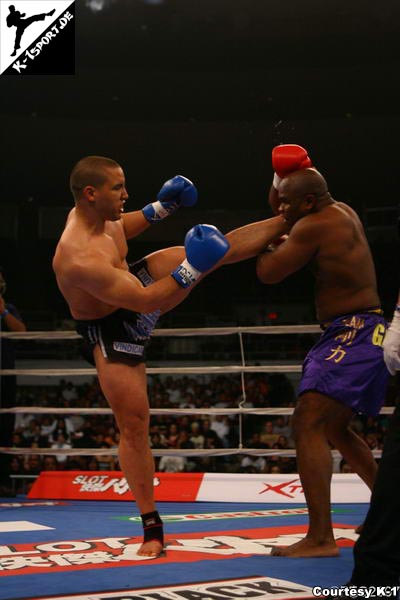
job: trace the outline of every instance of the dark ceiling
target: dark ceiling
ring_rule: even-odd
[[[268,0],[76,0],[76,76],[0,76],[0,119],[3,142],[0,146],[0,201],[11,225],[3,218],[6,237],[12,237],[17,222],[19,233],[10,249],[10,239],[0,240],[1,262],[7,266],[18,264],[13,288],[20,306],[43,307],[60,300],[49,265],[56,241],[43,236],[44,225],[57,237],[61,211],[72,204],[67,182],[72,165],[85,154],[102,154],[116,159],[125,167],[130,195],[129,209],[139,208],[153,198],[164,180],[179,172],[195,180],[200,192],[198,210],[202,216],[186,216],[220,224],[225,231],[231,216],[247,221],[268,213],[266,194],[272,175],[270,152],[274,144],[293,141],[307,146],[316,164],[327,178],[334,197],[351,203],[362,214],[364,206],[390,206],[398,203],[398,141],[400,137],[400,3],[396,0],[291,0],[287,2]],[[187,225],[176,221],[177,239],[181,240]],[[35,298],[26,298],[26,287],[35,289]],[[88,5],[105,5],[103,11],[91,11]],[[44,284],[37,290],[37,276]]]
[[[399,114],[400,96],[398,81],[400,17],[400,5],[394,0],[379,2],[356,0],[317,0],[282,2],[274,0],[167,0],[155,2],[141,0],[77,0],[76,34],[77,73],[76,77],[0,77],[0,112],[10,114],[93,118],[143,120],[197,120],[307,118],[322,118],[347,114]],[[105,7],[100,11],[90,11],[89,4]]]
[[[73,163],[85,154],[101,154],[118,159],[131,177],[135,176],[135,193],[140,202],[156,192],[161,181],[179,171],[195,179],[202,188],[204,206],[225,208],[234,203],[261,208],[270,176],[270,149],[279,142],[295,142],[306,145],[332,185],[335,195],[359,205],[365,202],[375,205],[381,184],[379,170],[387,169],[386,183],[397,193],[397,141],[400,135],[400,3],[396,0],[378,2],[358,0],[317,0],[281,2],[274,0],[76,0],[76,76],[0,76],[0,119],[5,141],[0,148],[0,200],[65,205],[71,203],[66,180]],[[377,170],[366,177],[365,168],[373,152]],[[92,11],[89,6],[103,6],[103,10]],[[340,152],[340,173],[337,168],[337,157]],[[385,150],[372,151],[371,145]]]

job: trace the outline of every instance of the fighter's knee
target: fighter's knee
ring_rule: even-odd
[[[293,418],[292,425],[292,436],[295,442],[296,442],[304,436],[308,436],[310,431],[311,427],[310,423],[306,420],[299,418]]]
[[[325,421],[324,416],[310,409],[310,407],[305,404],[299,403],[296,407],[293,415],[292,424],[293,437],[297,440],[300,436],[304,436],[317,431],[325,426]]]
[[[143,447],[148,441],[148,421],[147,417],[139,415],[129,416],[128,418],[120,420],[120,427],[121,440],[130,445],[136,447]]]

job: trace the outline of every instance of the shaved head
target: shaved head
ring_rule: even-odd
[[[328,193],[328,188],[326,180],[317,170],[310,168],[296,171],[281,181],[282,190],[284,189],[286,194],[287,192],[297,197],[303,197],[309,194],[314,195],[317,197],[321,197]]]
[[[71,173],[70,180],[70,188],[75,200],[79,198],[84,188],[90,185],[96,187],[101,186],[106,180],[108,175],[107,171],[110,169],[120,168],[120,165],[112,159],[100,156],[87,156],[79,161],[74,167]]]
[[[278,194],[280,204],[279,209],[280,213],[284,216],[285,220],[292,225],[301,218],[311,213],[320,210],[321,207],[334,202],[328,190],[327,182],[321,174],[313,168],[308,168],[296,171],[281,180],[279,185]]]

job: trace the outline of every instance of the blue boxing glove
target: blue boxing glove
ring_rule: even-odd
[[[226,254],[230,247],[229,243],[225,237],[215,226],[203,224],[194,226],[185,236],[185,242],[186,258],[171,274],[180,286],[186,288],[193,284],[202,274],[210,269]]]
[[[197,190],[193,183],[188,179],[180,175],[178,175],[164,183],[157,196],[157,201],[146,205],[142,210],[145,217],[151,224],[159,221],[172,214],[180,206],[193,206],[197,201]]]

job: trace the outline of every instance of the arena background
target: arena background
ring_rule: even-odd
[[[182,242],[186,230],[197,222],[213,222],[224,230],[270,215],[266,197],[271,179],[270,150],[275,144],[293,142],[307,147],[315,163],[328,180],[333,197],[353,204],[366,224],[378,270],[380,292],[386,309],[391,310],[399,286],[391,257],[397,252],[396,235],[400,126],[399,47],[400,7],[394,0],[381,3],[342,0],[288,4],[261,0],[76,0],[76,76],[0,77],[0,116],[3,141],[0,150],[0,261],[7,270],[8,299],[19,307],[30,329],[61,327],[69,313],[55,285],[50,260],[71,200],[67,179],[74,161],[89,153],[103,154],[119,160],[126,170],[131,209],[139,208],[153,198],[163,181],[179,172],[194,180],[201,196],[197,208],[180,212],[167,222],[151,229],[131,244],[132,259],[163,246]],[[312,277],[305,271],[276,286],[263,286],[257,283],[252,261],[217,272],[195,290],[189,299],[166,318],[163,325],[266,324],[272,315],[278,323],[313,322]]]
[[[327,178],[333,198],[351,203],[364,221],[377,269],[380,296],[390,319],[399,285],[397,236],[400,109],[400,8],[397,1],[311,0],[285,3],[276,0],[76,0],[76,76],[0,76],[0,264],[6,269],[7,301],[17,305],[30,332],[8,346],[16,350],[16,369],[46,368],[42,375],[2,377],[0,389],[0,600],[38,599],[81,593],[82,600],[113,595],[116,587],[123,588],[123,597],[209,598],[208,584],[269,590],[256,597],[309,598],[312,586],[341,585],[350,579],[356,530],[368,510],[368,489],[360,499],[349,485],[360,482],[336,453],[332,518],[340,557],[319,559],[277,559],[268,556],[275,545],[302,539],[309,519],[288,428],[301,362],[316,333],[299,334],[291,325],[314,323],[313,276],[307,267],[279,285],[262,285],[256,279],[254,260],[222,269],[207,277],[188,299],[162,319],[159,327],[191,327],[290,324],[290,335],[153,337],[147,366],[174,371],[174,379],[166,375],[148,377],[151,407],[150,440],[158,471],[154,489],[164,491],[168,468],[159,466],[167,452],[160,436],[169,436],[174,427],[203,439],[201,449],[179,445],[186,473],[175,474],[172,500],[178,501],[176,477],[215,482],[217,497],[195,495],[176,504],[169,498],[156,499],[167,524],[168,556],[157,559],[151,567],[126,554],[126,547],[106,546],[116,535],[128,540],[127,549],[133,551],[142,531],[131,502],[120,502],[126,481],[122,480],[117,456],[118,432],[93,374],[62,377],[65,367],[75,370],[89,366],[79,357],[79,340],[67,339],[73,325],[50,266],[56,244],[72,201],[67,184],[72,165],[81,157],[90,154],[110,156],[123,164],[130,194],[127,210],[139,209],[154,198],[164,180],[178,173],[193,179],[199,190],[199,205],[181,211],[129,243],[132,260],[165,246],[182,243],[185,233],[195,223],[214,223],[224,231],[271,215],[266,196],[272,179],[271,148],[278,143],[299,143],[307,148],[315,164]],[[377,419],[355,418],[354,427],[379,458],[398,387],[392,377],[382,414]],[[54,477],[85,473],[90,482],[76,498],[52,489],[56,502],[41,502],[48,490],[36,492],[30,487]],[[220,375],[176,376],[181,365],[220,366]],[[117,495],[104,502],[109,479],[99,490],[97,475],[111,477]],[[219,410],[239,412],[245,399],[250,412],[226,418],[221,429]],[[190,418],[175,411],[182,403],[201,411]],[[227,365],[255,369],[244,374],[230,373]],[[84,494],[98,492],[102,502],[89,501]],[[104,543],[81,555],[90,541]],[[54,330],[63,330],[66,339],[53,340]],[[73,448],[58,441],[67,432]],[[216,436],[205,414],[213,415]],[[13,0],[0,0],[0,8],[8,7]],[[24,407],[16,416],[7,408]]]

